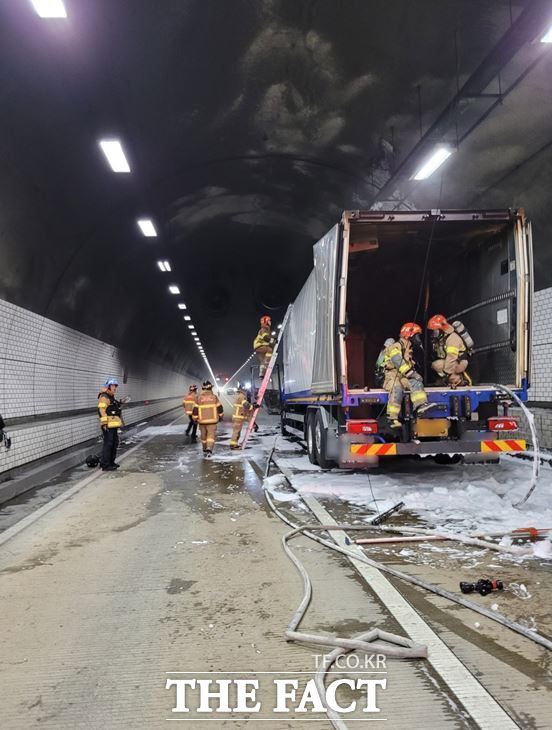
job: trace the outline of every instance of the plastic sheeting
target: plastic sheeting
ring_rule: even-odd
[[[316,330],[312,382],[312,391],[316,393],[332,393],[336,391],[337,385],[336,373],[335,340],[336,333],[335,312],[336,294],[337,290],[336,277],[337,257],[340,227],[337,223],[314,247],[314,268],[316,279]]]
[[[315,272],[313,270],[294,303],[288,323],[284,332],[284,347],[283,351],[284,363],[284,392],[288,395],[296,393],[302,393],[311,389],[315,346],[316,324],[316,311],[317,301]]]

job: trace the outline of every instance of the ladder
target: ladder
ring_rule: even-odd
[[[258,412],[264,398],[265,393],[268,387],[278,355],[279,345],[289,319],[292,309],[291,303],[287,310],[273,350],[271,358],[258,391],[255,403],[256,407],[250,420],[242,442],[240,446],[241,450],[245,447],[253,429],[256,421]]]

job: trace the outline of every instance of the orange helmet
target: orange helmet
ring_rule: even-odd
[[[428,329],[433,330],[443,330],[449,325],[447,319],[443,316],[445,315],[437,314],[430,318],[427,325]]]
[[[417,334],[421,334],[422,330],[418,324],[411,322],[406,322],[401,328],[400,333],[400,337],[404,339],[408,339],[412,337]]]
[[[270,327],[271,325],[271,317],[267,315],[265,315],[260,318],[260,321],[261,327]]]

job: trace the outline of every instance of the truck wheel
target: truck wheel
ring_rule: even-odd
[[[314,423],[314,418],[312,418],[311,414],[307,414],[306,433],[307,449],[309,460],[312,464],[317,464],[317,456],[315,446]]]
[[[317,462],[320,467],[324,470],[331,469],[333,465],[333,462],[327,459],[327,429],[324,424],[321,412],[317,411],[315,418],[313,419],[314,431],[314,444]]]

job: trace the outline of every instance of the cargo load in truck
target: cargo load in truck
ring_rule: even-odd
[[[508,404],[496,384],[506,385],[525,399],[529,380],[532,277],[530,226],[521,210],[424,211],[349,211],[314,247],[314,268],[293,305],[293,310],[284,336],[283,425],[301,429],[308,442],[310,429],[315,440],[317,423],[329,449],[318,446],[343,465],[344,457],[392,454],[464,454],[484,451],[482,443],[496,439],[496,432],[489,429],[489,418],[507,417]],[[397,338],[402,323],[415,320],[424,328],[424,350],[416,356],[433,409],[424,419],[416,419],[406,396],[401,418],[405,426],[399,434],[387,434],[383,417],[388,394],[375,379],[375,364],[386,338]],[[426,325],[431,314],[444,314],[450,322],[460,320],[475,342],[468,367],[474,385],[452,389],[439,384],[432,368],[432,343]],[[374,432],[354,441],[358,448],[341,447],[340,441],[351,442],[351,421],[364,422],[375,422]],[[517,450],[521,446],[512,439],[512,450]]]

